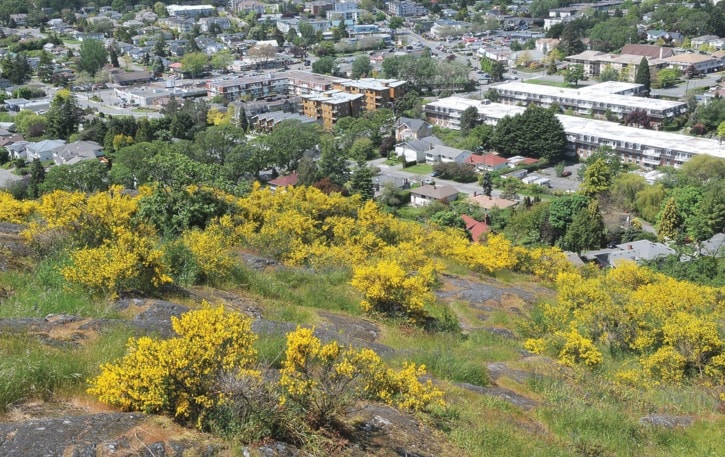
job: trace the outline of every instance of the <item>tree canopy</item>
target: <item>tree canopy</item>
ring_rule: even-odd
[[[491,147],[506,157],[521,155],[529,157],[546,159],[551,163],[555,163],[561,160],[564,156],[567,143],[566,136],[562,124],[551,111],[531,104],[522,114],[518,114],[512,117],[506,116],[497,124],[490,140]]]

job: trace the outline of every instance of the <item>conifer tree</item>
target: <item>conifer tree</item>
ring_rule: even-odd
[[[643,57],[641,60],[636,72],[634,81],[635,83],[644,85],[644,89],[647,94],[649,94],[651,83],[651,79],[649,65],[646,57]]]

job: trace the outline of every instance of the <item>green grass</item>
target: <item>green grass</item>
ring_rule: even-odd
[[[428,164],[417,164],[412,166],[404,168],[403,170],[409,173],[424,175],[428,175],[433,172],[433,167]]]
[[[86,389],[88,379],[98,374],[100,364],[117,359],[125,350],[125,343],[132,332],[128,328],[120,327],[103,332],[95,341],[70,349],[61,349],[45,345],[30,335],[18,335],[0,334],[0,411],[5,410],[11,404],[29,399],[48,399],[57,394],[65,394],[80,393]]]
[[[0,318],[21,317],[43,317],[49,314],[71,314],[86,317],[116,317],[107,301],[94,297],[78,287],[71,287],[65,280],[59,270],[66,264],[64,259],[47,258],[43,261],[32,271],[28,272],[12,271],[0,272],[0,284],[11,290],[11,296],[5,299],[0,307]]]
[[[359,305],[360,297],[349,285],[349,272],[342,270],[332,270],[328,272],[316,272],[299,269],[283,269],[273,272],[262,272],[250,271],[247,276],[250,291],[266,298],[283,302],[288,305],[345,312],[354,315],[362,314]],[[294,313],[295,311],[291,309],[287,312]]]

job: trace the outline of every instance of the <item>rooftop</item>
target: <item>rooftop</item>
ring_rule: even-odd
[[[642,86],[638,84],[619,82],[607,82],[579,88],[565,88],[517,82],[508,82],[495,87],[500,92],[509,91],[538,96],[561,98],[583,102],[602,102],[630,107],[634,109],[653,110],[664,110],[687,106],[685,102],[646,98],[619,94],[634,90]]]

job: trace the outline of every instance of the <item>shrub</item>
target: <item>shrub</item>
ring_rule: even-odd
[[[334,424],[341,413],[345,411],[355,399],[365,398],[377,400],[409,410],[422,410],[433,404],[443,404],[441,391],[433,387],[430,380],[422,383],[417,379],[425,374],[425,367],[406,363],[403,369],[398,371],[386,367],[378,355],[370,349],[341,348],[335,341],[324,345],[314,335],[312,329],[299,328],[288,335],[285,361],[283,365],[280,385],[283,391],[282,404],[306,411],[311,424],[317,427]]]
[[[144,337],[129,340],[125,356],[117,364],[106,364],[101,367],[102,373],[91,381],[90,393],[97,396],[103,402],[125,410],[172,414],[181,423],[193,423],[200,427],[203,425],[206,411],[223,403],[225,399],[218,387],[219,380],[225,372],[245,376],[257,376],[258,372],[251,369],[257,362],[257,354],[253,346],[256,336],[251,330],[251,319],[237,313],[225,313],[223,308],[209,308],[206,304],[204,309],[189,312],[178,318],[172,317],[172,326],[178,336],[167,340],[160,340]]]

